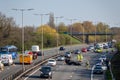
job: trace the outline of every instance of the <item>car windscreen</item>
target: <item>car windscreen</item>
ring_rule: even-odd
[[[41,71],[51,71],[51,68],[49,67],[43,67],[42,66]]]
[[[49,62],[55,62],[55,60],[49,60]]]

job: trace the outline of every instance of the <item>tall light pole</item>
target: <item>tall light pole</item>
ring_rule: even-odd
[[[76,19],[67,19],[70,21],[71,24],[70,33],[72,37],[72,25],[73,21],[78,20]],[[72,46],[72,38],[71,36],[70,43]]]
[[[105,30],[106,36],[106,43],[107,41],[107,26]]]
[[[63,18],[63,16],[59,16],[61,17],[55,17],[56,21],[56,25],[57,33],[57,46],[56,44],[57,48],[58,48],[59,44],[58,45],[59,41],[58,42],[59,39],[58,34],[59,32],[58,31],[57,20]],[[59,54],[59,50],[58,50],[58,54]]]
[[[28,11],[35,10],[31,8],[27,9],[22,9],[24,8],[20,9],[14,9],[16,8],[12,9],[12,10],[17,11],[21,11],[22,15],[22,49],[23,59],[23,63],[22,61],[23,67],[22,65],[23,69],[23,72],[25,70],[24,63],[24,32],[23,19],[23,13],[24,11]]]
[[[42,41],[41,45],[42,51],[42,60],[44,60],[44,56],[43,47],[44,47],[43,42],[43,38],[44,40],[43,35],[43,25],[42,27],[43,23],[42,24],[43,20],[43,16],[45,15],[49,15],[49,13],[47,14],[34,14],[34,15],[38,15],[39,16],[40,15],[41,17],[41,21],[42,33],[41,43]]]
[[[82,24],[83,36],[83,45],[84,43],[84,26]]]

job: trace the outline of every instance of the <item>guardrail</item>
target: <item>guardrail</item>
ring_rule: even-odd
[[[3,80],[21,80],[22,76],[23,76],[31,71],[44,63],[50,58],[53,58],[58,56],[60,54],[56,54],[51,56],[50,56],[44,59],[45,60],[40,60],[32,65],[25,66],[25,70],[23,72],[23,69],[22,69],[18,71],[13,74],[9,75],[2,79]]]

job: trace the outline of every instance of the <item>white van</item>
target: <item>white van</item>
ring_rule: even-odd
[[[37,53],[38,56],[41,56],[42,54],[39,48],[39,45],[32,45],[32,50],[33,54],[36,53]]]
[[[2,63],[6,65],[7,64],[8,65],[12,65],[13,63],[12,55],[10,54],[1,54],[1,59]]]

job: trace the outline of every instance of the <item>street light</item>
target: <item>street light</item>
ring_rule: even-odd
[[[107,41],[107,26],[105,30],[106,36],[106,43]]]
[[[82,24],[83,34],[83,45],[84,43],[84,26]]]
[[[41,21],[42,33],[42,39],[41,37],[42,43],[41,45],[42,49],[42,59],[43,61],[44,57],[43,53],[44,55],[43,50],[43,45],[44,47],[43,42],[43,26],[42,28],[43,23],[42,25],[43,17],[45,15],[49,15],[49,13],[47,14],[34,14],[34,15],[38,15],[39,16],[40,15],[41,17]]]
[[[12,10],[17,11],[21,11],[22,13],[22,54],[24,55],[24,32],[23,19],[23,13],[24,11],[28,11],[35,10],[33,8],[25,9],[21,8],[23,9],[14,9],[16,8],[12,9]],[[25,70],[24,63],[25,62],[21,63],[23,64],[22,68],[23,66],[23,72]],[[24,60],[24,56],[23,57],[23,62]]]
[[[56,27],[58,33],[57,21],[59,19],[63,18],[63,16],[59,16],[61,17],[55,17],[56,21]],[[58,43],[59,41],[58,42],[59,38],[57,33],[57,49],[59,45]],[[59,55],[59,51],[58,49],[58,53]]]
[[[73,21],[78,20],[76,19],[67,19],[70,21],[71,24],[70,33],[72,37],[72,25]],[[72,38],[71,36],[70,44],[72,45]]]

